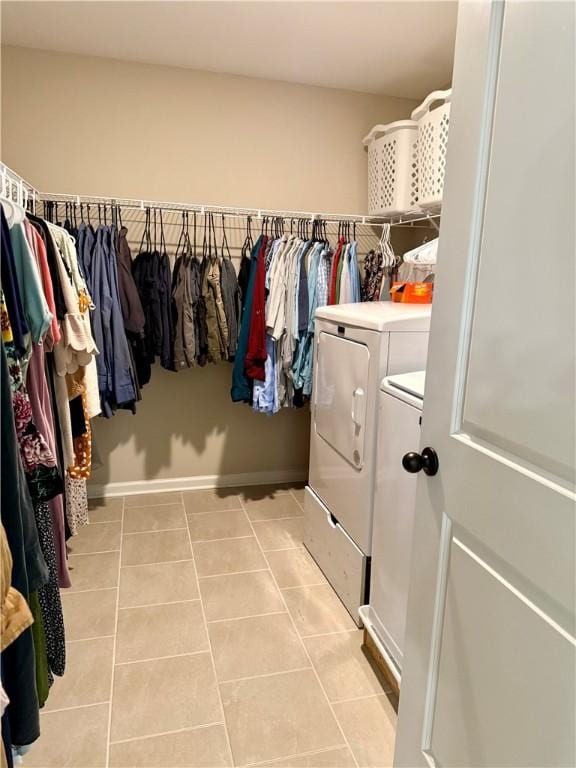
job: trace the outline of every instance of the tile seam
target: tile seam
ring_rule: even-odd
[[[231,576],[244,574],[265,572],[271,570],[268,568],[262,568],[258,569],[246,570],[242,571],[226,572],[215,574],[211,574],[202,576],[198,576],[198,580],[201,580],[213,578],[217,578],[227,576]]]
[[[120,581],[122,558],[122,552],[120,548],[118,559],[116,590],[115,618],[114,629],[114,637],[112,651],[111,678],[109,698],[110,702],[109,706],[106,743],[106,768],[109,768],[110,762],[110,745],[112,728],[113,712],[113,702],[117,638],[119,611],[118,612],[120,592]],[[122,548],[125,511],[126,502],[124,497],[122,497],[122,507],[120,524],[120,547]]]
[[[311,669],[312,665],[310,664],[303,667],[298,667],[291,669],[287,669],[279,670],[275,672],[265,673],[258,675],[243,676],[243,677],[227,679],[218,681],[219,685],[222,685],[266,678],[273,677],[295,673],[296,672],[307,671]]]
[[[115,662],[115,667],[127,666],[136,664],[145,663],[168,660],[178,658],[182,658],[209,653],[208,647],[200,650],[187,652],[179,654],[173,654],[164,656],[148,657],[141,659],[135,659],[124,661]]]
[[[155,738],[163,736],[194,731],[217,726],[222,726],[225,728],[224,722],[220,721],[215,721],[213,722],[205,723],[194,726],[168,731],[149,734],[119,740],[111,741],[110,746],[117,745]]]
[[[215,688],[220,710],[221,717],[223,722],[230,765],[235,765],[235,763],[224,707],[223,701],[219,685],[215,660],[208,627],[204,603],[199,585],[199,580],[198,571],[192,544],[190,528],[187,526],[188,541],[192,554],[192,559],[194,571],[200,597],[200,603],[203,623],[206,634]],[[183,494],[181,494],[182,503],[185,510],[185,503]]]
[[[101,701],[87,704],[82,704],[69,707],[63,707],[51,709],[42,709],[40,712],[40,717],[50,714],[75,710],[80,709],[84,709],[92,707],[101,706],[110,704],[110,700]]]
[[[348,749],[347,744],[343,743],[342,744],[305,752],[273,758],[255,763],[246,764],[239,768],[257,768],[260,766],[265,766],[280,760],[290,760],[295,758],[313,756],[318,755],[338,749]]]
[[[191,598],[182,600],[178,600],[154,603],[133,605],[127,606],[119,606],[118,611],[146,608],[160,607],[166,605],[177,605],[187,603],[199,602],[200,598]]]
[[[359,768],[359,764],[347,738],[343,728],[332,705],[316,669],[313,664],[312,659],[300,634],[292,616],[289,610],[282,591],[279,587],[275,576],[270,566],[268,559],[264,550],[260,547],[263,555],[268,565],[273,580],[284,604],[294,631],[299,639],[302,648],[311,665],[312,671],[324,696],[325,701],[330,709],[333,718],[342,738],[348,747],[356,768]],[[254,531],[253,521],[250,522]],[[248,518],[248,513],[246,512]]]

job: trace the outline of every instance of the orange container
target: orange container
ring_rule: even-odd
[[[433,293],[433,283],[429,282],[394,282],[390,291],[392,301],[401,303],[422,304],[427,304],[432,303]]]

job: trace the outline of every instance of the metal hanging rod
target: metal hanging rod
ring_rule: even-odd
[[[185,203],[96,196],[75,195],[55,193],[42,193],[40,197],[41,201],[66,204],[120,207],[133,210],[160,209],[164,211],[185,211],[197,213],[202,216],[212,214],[246,218],[251,217],[256,219],[269,218],[320,220],[331,223],[349,222],[367,226],[400,225],[411,224],[421,221],[428,221],[434,224],[433,220],[440,217],[440,212],[428,212],[417,209],[394,217],[376,217],[368,215],[324,213],[306,211],[278,210],[255,208],[244,208],[194,203]]]

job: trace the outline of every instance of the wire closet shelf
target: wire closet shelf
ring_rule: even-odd
[[[277,210],[260,208],[225,206],[206,204],[113,197],[40,192],[19,175],[4,164],[0,162],[0,179],[2,196],[12,199],[26,207],[36,210],[38,204],[48,202],[59,204],[76,206],[85,205],[134,210],[186,211],[202,216],[210,214],[255,219],[274,219],[320,221],[336,224],[344,222],[371,227],[413,225],[419,222],[425,222],[437,228],[436,219],[440,218],[440,208],[428,210],[414,209],[394,216],[380,217],[359,214],[329,213],[309,211]]]

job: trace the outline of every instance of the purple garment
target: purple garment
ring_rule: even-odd
[[[28,367],[26,384],[28,390],[34,423],[39,431],[44,437],[53,456],[58,456],[55,434],[54,419],[50,394],[46,378],[44,358],[44,348],[42,344],[33,344],[32,353]],[[59,494],[48,502],[52,519],[58,576],[58,583],[61,588],[66,588],[71,586],[67,563],[66,549],[63,495]]]

